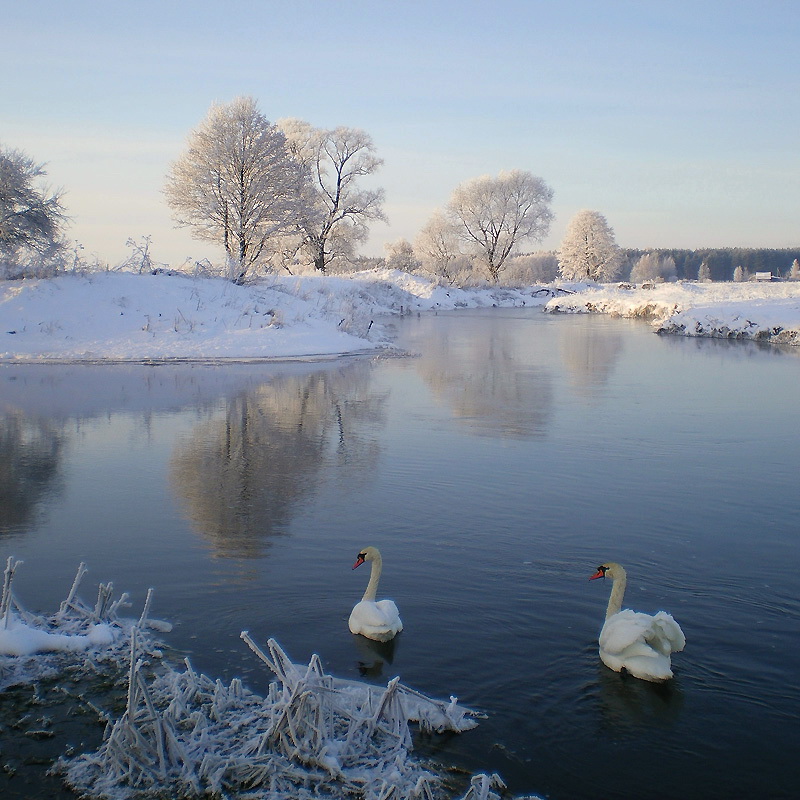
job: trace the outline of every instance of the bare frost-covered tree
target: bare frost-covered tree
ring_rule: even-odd
[[[288,154],[284,134],[258,110],[256,102],[251,97],[238,97],[228,104],[214,104],[199,127],[190,135],[186,151],[172,166],[167,178],[165,193],[177,224],[191,228],[195,237],[222,245],[228,258],[229,277],[241,284],[249,273],[266,261],[277,238],[296,223],[302,201],[304,174],[297,162]]]
[[[47,263],[57,263],[63,248],[62,231],[67,219],[62,203],[62,190],[52,191],[38,180],[47,174],[43,164],[37,163],[22,151],[0,147],[0,273],[8,278],[30,273],[28,265],[37,265],[36,274]]]
[[[669,255],[663,255],[654,252],[642,255],[635,263],[631,271],[631,280],[635,282],[650,281],[662,282],[672,280],[676,277],[677,272],[674,258]]]
[[[497,177],[485,175],[465,182],[454,190],[447,207],[447,212],[461,238],[481,261],[491,282],[497,283],[505,261],[521,241],[530,239],[539,241],[546,236],[553,216],[549,206],[554,192],[542,179],[522,170],[501,171]]]
[[[385,264],[387,268],[412,273],[420,266],[420,262],[416,255],[412,244],[403,237],[392,242],[389,242],[384,245],[385,259]]]
[[[796,257],[793,261],[789,271],[788,279],[795,281],[800,280],[800,261]]]
[[[575,215],[568,224],[559,252],[559,268],[562,278],[566,280],[592,280],[602,282],[614,280],[618,275],[624,260],[623,252],[616,244],[613,231],[604,216],[597,211],[583,210]]]
[[[334,129],[316,129],[304,121],[291,118],[278,121],[278,125],[286,137],[288,148],[297,162],[301,164],[310,180],[309,189],[304,196],[303,210],[297,221],[300,247],[306,252],[316,270],[325,272],[330,262],[352,257],[356,244],[365,240],[369,232],[368,222],[386,220],[382,208],[384,189],[365,189],[359,183],[360,179],[374,173],[383,162],[375,153],[373,141],[367,133],[359,129],[340,126]]]
[[[455,276],[453,266],[459,255],[457,231],[452,221],[447,218],[438,208],[419,232],[415,241],[415,249],[421,260],[423,267],[433,274],[443,278],[450,284],[454,284]]]

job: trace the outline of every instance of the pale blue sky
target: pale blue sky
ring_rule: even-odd
[[[557,248],[570,217],[585,207],[604,214],[624,247],[800,246],[800,4],[793,0],[682,0],[589,2],[584,0],[339,1],[118,2],[7,0],[1,18],[0,142],[48,163],[49,181],[68,190],[64,201],[73,219],[71,237],[113,264],[126,257],[125,239],[151,235],[154,258],[170,263],[219,255],[174,226],[161,192],[166,171],[213,102],[251,94],[269,120],[297,116],[319,127],[344,125],[366,129],[385,163],[373,182],[384,187],[389,225],[376,224],[365,253],[382,255],[384,242],[414,237],[434,209],[445,204],[454,186],[469,178],[513,168],[528,170],[553,186],[555,221],[546,241],[529,249]]]

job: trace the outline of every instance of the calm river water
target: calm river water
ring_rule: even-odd
[[[261,641],[274,636],[297,662],[319,653],[330,673],[384,683],[393,676],[431,696],[454,696],[489,715],[475,731],[421,743],[424,754],[469,771],[498,771],[514,793],[535,792],[552,799],[796,798],[800,777],[796,748],[800,729],[800,352],[745,343],[658,337],[645,324],[591,316],[550,316],[535,310],[490,310],[397,319],[398,340],[414,357],[349,359],[327,364],[200,366],[0,366],[0,556],[24,559],[15,579],[16,594],[28,608],[54,612],[70,587],[78,562],[87,561],[86,596],[102,580],[130,593],[137,616],[148,586],[156,589],[153,613],[176,624],[166,641],[204,673],[227,680],[237,675],[262,692],[270,677],[238,637],[244,628]],[[605,560],[621,561],[630,573],[626,604],[641,611],[669,610],[687,633],[687,649],[673,657],[674,681],[659,687],[612,673],[598,661],[597,641],[611,584],[586,579]],[[385,562],[379,595],[395,598],[406,628],[391,648],[371,649],[347,630],[347,616],[367,585],[366,569],[351,571],[357,551],[370,543],[380,548]],[[20,694],[0,696],[1,796],[52,796],[58,784],[13,724]],[[96,747],[103,728],[81,733],[81,746]]]

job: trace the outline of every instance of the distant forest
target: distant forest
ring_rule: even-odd
[[[696,280],[702,263],[707,263],[710,270],[711,279],[715,281],[732,281],[735,268],[741,265],[746,275],[752,275],[756,272],[770,272],[777,277],[787,277],[794,259],[800,259],[800,249],[733,248],[691,250],[679,249],[664,249],[648,250],[624,249],[629,265],[633,264],[642,256],[648,253],[655,253],[663,257],[672,257],[675,263],[678,279]]]

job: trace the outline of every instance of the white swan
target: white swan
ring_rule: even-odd
[[[599,655],[604,664],[618,673],[624,669],[637,678],[654,682],[662,682],[673,677],[670,654],[682,650],[685,645],[685,636],[679,625],[670,614],[659,610],[654,616],[628,609],[621,610],[622,601],[626,586],[626,573],[622,566],[614,562],[609,562],[600,566],[590,580],[608,576],[613,582],[604,624],[599,637]]]
[[[370,579],[361,601],[355,605],[349,618],[349,628],[352,633],[362,635],[370,639],[384,642],[393,638],[403,627],[396,604],[392,600],[386,599],[376,602],[375,598],[382,569],[382,560],[379,550],[374,547],[366,547],[358,555],[353,570],[366,561],[372,561]]]

